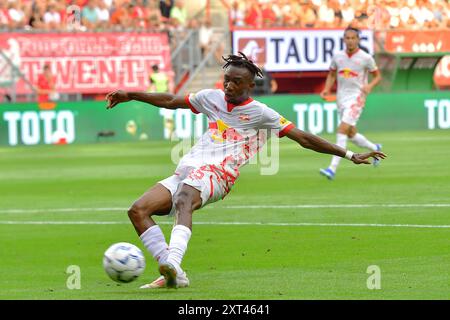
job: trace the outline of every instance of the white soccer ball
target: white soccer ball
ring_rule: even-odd
[[[103,266],[105,271],[111,279],[117,282],[126,283],[133,281],[141,275],[145,268],[145,258],[142,252],[139,248],[132,244],[124,242],[120,242],[109,247],[104,254],[103,261]]]

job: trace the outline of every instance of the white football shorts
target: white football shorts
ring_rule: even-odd
[[[210,203],[212,203],[224,198],[231,190],[238,175],[233,175],[222,166],[220,165],[204,165],[204,166],[190,170],[186,177],[178,173],[158,182],[159,183],[169,190],[172,196],[172,200],[180,185],[184,183],[191,186],[200,191],[202,203],[201,207],[203,207]],[[173,204],[169,215],[172,216],[175,214],[175,207]]]
[[[357,99],[348,100],[344,102],[338,104],[338,110],[341,121],[348,124],[352,126],[356,125],[362,113],[365,103],[365,98],[359,95]]]

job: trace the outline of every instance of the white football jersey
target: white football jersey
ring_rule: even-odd
[[[351,55],[344,51],[339,52],[334,55],[330,66],[330,70],[335,70],[337,73],[337,100],[338,106],[346,104],[349,101],[354,101],[359,98],[364,100],[365,96],[362,91],[362,87],[368,83],[368,73],[374,72],[378,69],[374,59],[371,55],[360,49],[357,49],[357,51]]]
[[[175,174],[185,176],[194,168],[198,168],[207,164],[222,165],[227,171],[232,172],[235,177],[239,175],[239,168],[247,163],[263,146],[272,130],[281,137],[294,127],[292,123],[264,104],[250,98],[239,105],[234,105],[227,102],[223,90],[207,89],[186,96],[186,101],[194,113],[202,113],[206,115],[208,120],[208,129],[194,146],[179,162]]]

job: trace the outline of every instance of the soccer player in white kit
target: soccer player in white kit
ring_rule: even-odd
[[[374,151],[381,151],[381,145],[372,143],[363,135],[357,132],[356,124],[363,110],[367,96],[378,83],[381,79],[380,73],[372,56],[359,48],[359,30],[354,28],[348,27],[344,33],[344,40],[347,50],[339,52],[333,56],[329,73],[326,80],[325,86],[320,95],[325,99],[330,95],[330,92],[335,81],[337,78],[337,105],[340,118],[340,123],[337,132],[337,140],[336,144],[342,148],[346,148],[348,139],[356,145]],[[320,173],[330,180],[334,179],[341,158],[337,156],[333,156],[330,166],[325,169],[320,169]],[[373,75],[373,79],[368,84],[368,76],[369,72]],[[380,162],[375,159],[372,165],[377,166]]]
[[[185,97],[164,93],[147,93],[116,91],[107,95],[108,110],[120,103],[132,100],[142,101],[161,108],[175,109],[179,108],[190,109],[195,113],[204,113],[209,121],[208,129],[200,139],[180,161],[173,175],[159,182],[143,194],[128,210],[128,215],[144,245],[158,263],[161,276],[151,283],[140,288],[171,288],[188,287],[189,280],[181,265],[192,231],[192,217],[193,211],[225,197],[230,191],[239,175],[239,169],[249,161],[259,150],[269,136],[271,130],[279,137],[286,136],[308,149],[347,158],[356,164],[370,164],[368,158],[382,159],[386,156],[380,152],[372,152],[357,154],[330,143],[321,138],[298,129],[289,121],[264,104],[252,99],[249,94],[254,85],[254,76],[261,76],[261,70],[241,52],[240,55],[230,55],[225,59],[224,91],[208,89]],[[175,224],[171,233],[170,242],[167,243],[161,229],[152,218],[153,215],[166,215],[175,213]]]

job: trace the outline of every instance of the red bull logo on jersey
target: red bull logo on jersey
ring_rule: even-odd
[[[344,68],[337,73],[344,78],[353,78],[358,76],[358,73],[354,71],[349,68]]]
[[[215,122],[210,122],[209,124],[209,128],[211,131],[211,136],[213,140],[217,142],[232,141],[241,141],[245,138],[240,134],[235,130],[236,129],[230,127],[226,124],[220,119]]]

